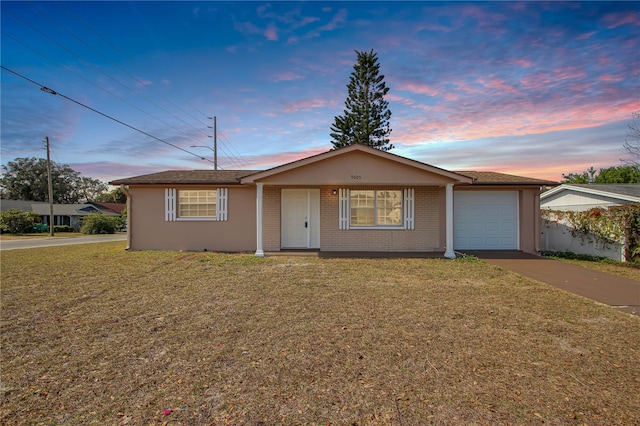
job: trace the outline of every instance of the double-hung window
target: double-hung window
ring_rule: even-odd
[[[350,227],[403,227],[403,191],[399,190],[351,190],[349,198],[350,210]]]
[[[216,218],[216,190],[178,190],[178,218]]]
[[[165,221],[196,220],[208,220],[227,221],[228,195],[228,188],[206,189],[185,189],[165,188]]]
[[[367,190],[343,188],[339,190],[338,212],[339,218],[339,229],[343,230],[356,229],[395,229],[414,230],[415,192],[413,188],[406,188],[402,190]]]

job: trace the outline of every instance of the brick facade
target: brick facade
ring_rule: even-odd
[[[317,187],[320,191],[320,251],[444,251],[444,245],[441,241],[441,230],[444,226],[444,218],[441,213],[445,209],[441,207],[442,199],[439,195],[439,188],[435,186],[429,187],[415,187],[415,210],[414,215],[415,229],[411,230],[399,229],[395,230],[385,229],[361,229],[339,230],[338,196],[331,192],[339,187]],[[280,219],[281,200],[280,196],[282,188],[295,188],[292,186],[265,186],[263,193],[263,246],[265,251],[280,251],[281,228]],[[401,190],[406,187],[397,187],[361,186],[354,187],[342,186],[342,188],[363,189],[392,189]]]

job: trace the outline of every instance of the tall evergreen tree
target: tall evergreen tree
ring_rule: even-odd
[[[391,130],[389,121],[392,113],[388,108],[388,103],[384,98],[389,90],[384,81],[384,75],[379,74],[380,67],[376,53],[372,49],[369,53],[356,51],[357,61],[351,74],[350,81],[347,86],[348,96],[345,102],[345,108],[343,116],[336,116],[330,135],[332,139],[333,149],[339,148],[357,143],[367,145],[383,151],[387,151],[395,147],[390,143],[389,137]]]

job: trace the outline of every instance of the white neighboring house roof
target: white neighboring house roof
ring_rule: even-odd
[[[640,184],[563,184],[550,190],[546,191],[540,195],[540,202],[541,208],[558,208],[562,210],[572,210],[576,209],[583,210],[598,207],[606,207],[616,205],[621,205],[631,203],[640,203]],[[561,201],[564,197],[565,201]]]

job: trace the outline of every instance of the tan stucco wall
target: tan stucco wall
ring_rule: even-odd
[[[529,253],[536,254],[540,249],[540,228],[539,195],[540,192],[538,188],[528,188],[520,191],[519,197],[520,207],[519,205],[520,219],[520,250]]]
[[[363,185],[354,186],[338,185],[324,186],[266,185],[263,192],[263,251],[279,251],[281,234],[280,213],[282,188],[320,188],[320,245],[322,251],[445,251],[445,188],[436,186],[373,186]],[[256,186],[229,187],[228,204],[228,220],[223,222],[212,221],[168,222],[164,220],[164,186],[139,186],[130,186],[129,225],[129,247],[134,250],[244,251],[254,252],[256,248]],[[412,187],[415,191],[415,230],[409,230],[340,230],[338,216],[338,196],[332,194],[332,190],[342,188],[365,189],[402,189]],[[455,190],[519,190],[520,250],[535,254],[539,249],[539,188],[487,187],[455,188]],[[192,186],[182,186],[189,189],[207,189],[212,187]]]
[[[129,208],[130,222],[128,228],[130,235],[129,247],[133,250],[166,250],[213,251],[256,251],[256,187],[229,187],[228,196],[228,221],[165,221],[164,186],[139,186],[128,187],[131,195]],[[218,187],[194,186],[174,186],[177,189],[214,189]]]
[[[354,151],[320,161],[301,167],[261,179],[259,180],[265,184],[292,185],[335,185],[344,186],[346,183],[360,185],[370,184],[375,185],[437,185],[453,182],[453,180],[418,167],[413,167],[363,152]]]

